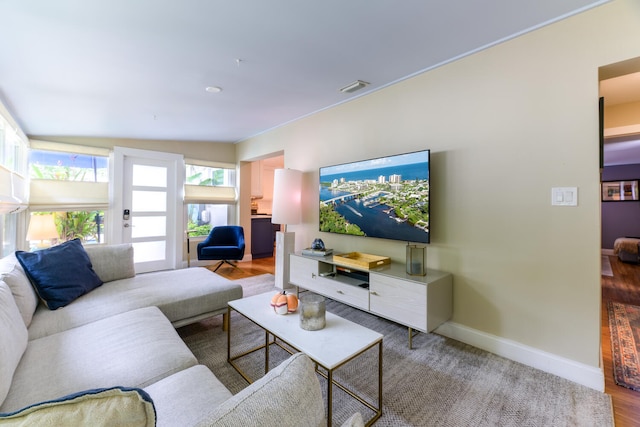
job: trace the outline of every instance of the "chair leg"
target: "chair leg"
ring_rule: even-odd
[[[240,268],[235,264],[234,264],[227,260],[224,260],[223,262],[228,264],[235,268]]]
[[[227,260],[223,260],[219,262],[216,267],[213,271],[216,272],[224,263],[228,264],[233,267],[235,268],[239,268],[238,266],[234,264]]]

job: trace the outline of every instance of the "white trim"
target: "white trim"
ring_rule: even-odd
[[[603,255],[612,256],[616,255],[613,249],[608,249],[602,248],[601,250],[601,254]]]
[[[439,334],[468,344],[506,358],[558,376],[604,393],[605,382],[603,369],[581,363],[513,341],[490,334],[450,321],[443,324],[434,331]]]

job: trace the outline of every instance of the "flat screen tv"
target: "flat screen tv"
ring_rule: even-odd
[[[326,232],[398,240],[421,243],[429,243],[430,239],[429,216],[430,208],[429,194],[430,150],[419,151],[324,167],[319,169],[319,231]]]

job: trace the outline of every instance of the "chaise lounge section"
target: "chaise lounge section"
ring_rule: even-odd
[[[286,425],[325,425],[324,406],[318,380],[312,362],[302,354],[295,355],[234,397],[206,366],[200,365],[176,332],[176,327],[213,315],[226,313],[228,301],[242,297],[242,287],[203,268],[197,268],[136,275],[133,269],[133,249],[128,245],[105,245],[88,248],[66,241],[63,248],[52,252],[56,256],[52,267],[40,258],[49,258],[47,251],[36,255],[18,252],[0,260],[0,419],[0,425],[112,425],[124,420],[130,425],[152,426]],[[49,267],[63,272],[59,286],[65,287],[79,276],[94,273],[100,284],[56,309],[47,308],[58,303],[42,297],[50,295],[52,278],[45,284],[37,282]],[[358,425],[360,419],[357,413],[348,425]]]

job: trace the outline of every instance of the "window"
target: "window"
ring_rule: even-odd
[[[29,155],[30,197],[31,223],[35,216],[51,214],[59,237],[49,240],[54,244],[78,238],[86,244],[105,242],[105,213],[108,209],[108,150],[99,148],[34,140]],[[29,239],[31,248],[41,245],[43,241],[36,239]]]
[[[185,168],[186,172],[185,183],[185,201],[187,213],[187,230],[190,237],[208,235],[212,227],[229,224],[235,222],[236,194],[235,186],[236,182],[236,174],[235,165],[219,164],[207,164],[198,161],[192,162],[188,161]]]
[[[4,256],[20,248],[17,243],[18,217],[16,213],[25,209],[28,202],[27,180],[25,179],[27,168],[27,158],[28,144],[26,136],[21,132],[1,102],[0,105],[0,239],[2,243],[0,256]]]
[[[17,221],[17,215],[6,214],[4,215],[0,215],[0,238],[2,242],[2,246],[0,256],[3,257],[8,255],[12,253],[19,248],[16,247]]]
[[[108,182],[108,159],[105,157],[90,155],[73,153],[38,150],[31,150],[29,157],[30,171],[30,175],[31,179],[38,179],[87,182]]]
[[[32,213],[29,224],[29,231],[27,237],[29,241],[31,249],[41,246],[43,240],[49,241],[53,245],[78,238],[85,244],[105,243],[105,232],[104,223],[105,213],[102,209],[92,211],[40,211]],[[37,231],[32,231],[32,225],[35,217],[44,217],[49,215],[53,216],[57,237],[46,234],[39,235]],[[34,234],[29,237],[29,233]]]
[[[226,225],[233,221],[233,218],[230,219],[231,213],[234,212],[233,205],[219,204],[187,204],[188,225],[187,229],[191,237],[195,236],[208,235],[212,227]]]

